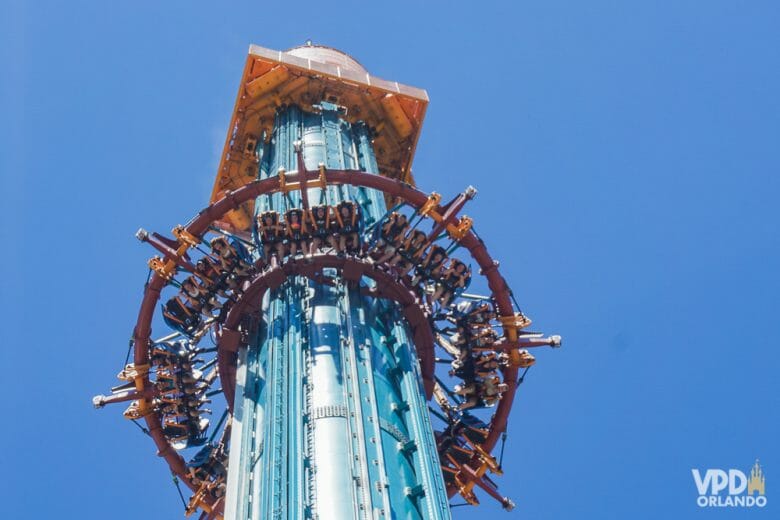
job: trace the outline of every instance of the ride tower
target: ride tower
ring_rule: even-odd
[[[157,249],[131,343],[134,359],[118,375],[125,382],[93,401],[98,408],[112,402],[131,402],[124,416],[144,425],[177,479],[192,491],[185,513],[201,512],[201,519],[450,519],[448,499],[456,494],[477,505],[477,487],[510,510],[515,504],[499,493],[489,474],[502,474],[501,461],[490,453],[505,436],[508,415],[519,383],[535,360],[528,347],[561,345],[559,337],[525,331],[529,324],[468,216],[459,213],[477,191],[470,187],[445,204],[439,194],[418,191],[410,169],[428,101],[426,91],[373,77],[353,58],[335,49],[310,44],[282,52],[251,46],[209,206],[185,225],[173,228],[173,238],[140,230],[137,237]],[[487,280],[488,295],[469,294],[473,264]],[[152,326],[168,326],[172,332],[152,340]]]

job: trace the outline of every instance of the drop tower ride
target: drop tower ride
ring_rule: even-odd
[[[448,498],[457,494],[476,505],[478,488],[510,510],[515,504],[499,493],[489,474],[501,474],[501,463],[490,452],[505,435],[508,414],[521,378],[534,362],[528,347],[560,345],[560,338],[526,331],[529,322],[462,208],[477,193],[471,186],[445,204],[439,194],[418,191],[410,169],[428,101],[426,91],[373,77],[353,58],[335,49],[309,44],[283,52],[251,46],[209,206],[169,237],[140,230],[137,236],[159,252],[149,261],[150,276],[131,342],[132,359],[118,376],[125,382],[94,401],[97,407],[113,402],[131,402],[124,416],[138,423],[153,439],[178,481],[191,489],[186,514],[201,510],[201,518],[252,519],[450,519]],[[468,293],[473,268],[487,281],[488,295]],[[171,332],[152,340],[152,325],[171,328]]]

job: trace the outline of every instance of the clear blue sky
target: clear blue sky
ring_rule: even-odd
[[[0,432],[0,490],[4,518],[181,519],[181,504],[152,443],[121,417],[121,408],[93,411],[89,398],[115,384],[137,311],[150,250],[132,237],[139,226],[164,232],[194,215],[207,201],[249,43],[282,49],[312,40],[351,52],[375,75],[426,88],[432,97],[414,168],[420,187],[450,195],[472,183],[480,192],[468,209],[527,312],[541,330],[564,335],[564,349],[542,351],[515,403],[501,487],[519,506],[507,515],[485,499],[481,509],[457,508],[455,518],[778,518],[780,495],[779,349],[780,273],[778,198],[780,194],[780,4],[775,1],[530,1],[497,3],[373,2],[158,2],[29,2],[10,0],[0,7],[0,165],[4,215],[1,289],[4,320],[1,385],[6,419]],[[748,468],[758,457],[765,467],[769,505],[762,512],[698,510],[691,468]]]

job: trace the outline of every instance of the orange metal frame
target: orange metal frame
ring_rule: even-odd
[[[351,122],[363,121],[375,131],[374,144],[380,175],[414,184],[411,166],[429,99],[425,90],[385,80],[336,65],[317,62],[281,51],[276,51],[253,45],[249,50],[210,202],[216,202],[226,191],[235,190],[257,179],[259,165],[255,149],[262,144],[262,138],[269,139],[273,128],[275,112],[281,105],[294,104],[313,111],[312,106],[324,100],[345,107],[344,119]],[[254,201],[248,201],[235,211],[231,211],[220,223],[223,227],[235,231],[245,231],[251,227]]]

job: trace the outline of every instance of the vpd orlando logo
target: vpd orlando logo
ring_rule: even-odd
[[[767,502],[765,494],[765,476],[757,459],[748,476],[738,469],[707,469],[703,476],[698,469],[692,469],[693,477],[699,494],[697,501],[698,507],[764,507]]]

